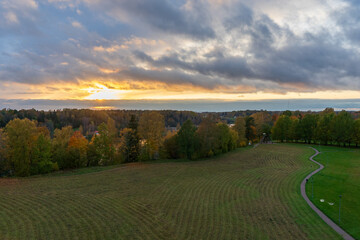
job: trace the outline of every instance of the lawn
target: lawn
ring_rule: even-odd
[[[311,170],[311,164],[308,158],[314,151],[303,145],[273,144],[275,145],[262,145],[253,149],[241,149],[210,160],[137,164],[79,174],[52,175],[19,179],[0,179],[0,238],[5,239],[262,239],[341,239],[333,230],[324,223],[307,205],[300,195],[300,182]]]
[[[314,204],[335,222],[339,224],[339,195],[341,195],[341,211],[340,226],[351,235],[357,239],[360,239],[360,150],[335,147],[315,146],[314,147],[323,153],[314,158],[314,160],[318,161],[326,167],[322,171],[315,175],[313,180],[314,196],[313,200]],[[307,184],[307,194],[311,200],[312,195],[312,189],[311,182]],[[319,201],[323,198],[323,202]]]

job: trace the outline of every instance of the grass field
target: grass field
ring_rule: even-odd
[[[334,221],[334,222],[339,223],[339,195],[342,195],[341,204],[341,220],[339,225],[350,234],[357,239],[360,239],[360,151],[356,149],[350,149],[334,147],[314,146],[317,149],[323,153],[314,158],[314,160],[318,161],[324,165],[326,168],[314,176],[314,181],[313,185],[314,197],[313,201],[315,205]],[[312,189],[311,182],[307,184],[307,193],[310,199],[312,195]],[[324,198],[324,203],[319,200]]]
[[[341,239],[338,235],[319,218],[307,205],[300,195],[300,182],[312,169],[308,158],[314,151],[304,145],[261,145],[254,149],[241,149],[213,159],[193,162],[175,162],[132,165],[89,173],[48,176],[19,179],[0,179],[0,238],[5,239],[262,239]]]

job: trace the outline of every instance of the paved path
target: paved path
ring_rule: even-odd
[[[309,158],[311,161],[319,165],[321,167],[311,173],[302,181],[301,186],[301,194],[302,196],[308,204],[323,220],[346,240],[355,240],[354,238],[347,233],[341,228],[336,224],[322,212],[310,201],[306,194],[305,188],[306,182],[307,178],[308,179],[315,174],[323,169],[324,167],[323,165],[313,159],[313,157],[317,156],[320,152],[314,148],[311,148],[317,152]]]

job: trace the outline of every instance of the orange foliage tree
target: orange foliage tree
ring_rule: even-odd
[[[66,164],[68,168],[81,167],[86,166],[87,160],[87,154],[88,142],[86,138],[82,135],[80,131],[75,131],[73,135],[71,137],[68,144],[68,149],[70,156],[68,164]]]

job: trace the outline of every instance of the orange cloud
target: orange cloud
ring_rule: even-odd
[[[130,82],[102,81],[93,80],[91,81],[80,81],[77,83],[69,83],[63,82],[59,83],[34,85],[23,83],[0,83],[0,94],[2,99],[44,99],[65,100],[69,99],[100,100],[138,100],[142,99],[161,100],[177,100],[202,99],[237,100],[255,100],[278,99],[356,99],[359,95],[359,91],[335,91],[295,92],[279,93],[268,91],[257,91],[253,89],[239,86],[231,88],[218,87],[212,90],[188,85],[167,85],[163,83],[151,82]]]
[[[103,73],[108,74],[112,74],[117,73],[121,70],[119,69],[111,69],[103,68],[99,68],[99,72],[100,71]]]

